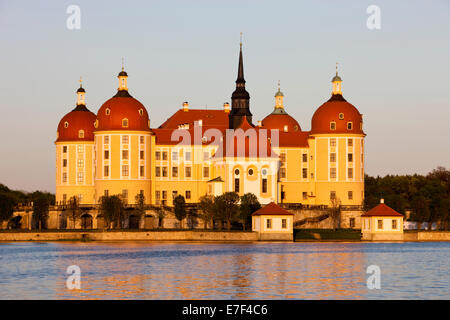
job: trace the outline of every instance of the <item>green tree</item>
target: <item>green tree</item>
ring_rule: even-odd
[[[135,196],[135,206],[134,213],[137,217],[141,218],[145,213],[145,197],[143,193],[140,193]]]
[[[74,196],[69,199],[68,207],[67,210],[72,222],[73,229],[75,229],[76,225],[76,220],[80,218],[81,216],[81,212],[79,204],[79,200],[78,197]]]
[[[251,215],[256,211],[261,208],[261,204],[259,202],[257,196],[252,193],[245,193],[240,199],[239,212],[239,216],[243,226],[243,230],[246,230],[246,226],[251,224]]]
[[[9,220],[13,215],[15,203],[14,199],[10,194],[0,193],[0,224],[4,221]]]
[[[239,207],[238,205],[239,199],[239,195],[234,192],[227,192],[223,194],[215,197],[214,206],[215,216],[226,221],[227,223],[227,230],[229,231],[231,228],[231,221],[235,218],[239,211]],[[220,227],[221,229],[221,224]]]
[[[111,196],[102,196],[100,200],[100,211],[104,218],[107,223],[108,229],[112,225],[110,224],[114,222],[116,228],[121,228],[123,223],[124,215],[124,205],[122,200],[119,195],[113,195]]]
[[[176,219],[180,221],[180,227],[183,228],[183,220],[186,216],[187,215],[185,199],[182,195],[179,195],[175,197],[173,201],[174,208],[174,212]]]
[[[214,214],[214,197],[210,195],[205,195],[201,197],[200,196],[198,206],[199,212],[198,217],[203,221],[204,225],[204,229],[207,229],[207,223],[209,222],[211,226],[211,229],[214,229],[214,224],[213,220]]]
[[[166,213],[163,207],[161,206],[156,209],[156,212],[158,220],[158,227],[160,228],[164,228],[164,218],[166,217]]]
[[[33,202],[33,212],[32,216],[34,220],[38,222],[38,229],[41,230],[43,225],[45,225],[47,221],[49,213],[49,198],[44,195],[40,194],[36,194],[35,197],[36,197]]]

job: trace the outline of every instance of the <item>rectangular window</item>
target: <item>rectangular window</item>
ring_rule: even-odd
[[[191,199],[191,191],[187,190],[185,193],[185,198],[187,199]]]
[[[330,191],[330,200],[332,200],[336,199],[336,192],[334,191]]]
[[[140,159],[143,160],[145,159],[144,155],[145,155],[143,150],[141,150],[140,153]]]
[[[67,159],[63,159],[63,167],[67,167]]]
[[[163,200],[167,199],[167,191],[162,191],[162,199],[165,199]]]
[[[125,189],[123,190],[122,191],[122,196],[124,199],[128,199],[128,191],[129,190]]]
[[[336,179],[336,168],[330,168],[330,178],[332,179]]]
[[[140,136],[140,144],[144,144],[145,143],[145,139],[144,136]]]
[[[353,146],[353,139],[348,139],[348,145],[349,147]]]
[[[145,167],[144,166],[140,166],[140,175],[142,178],[145,174]]]
[[[129,169],[128,165],[123,165],[122,168],[122,176],[128,176],[129,174]]]
[[[284,168],[280,168],[280,178],[286,178],[286,169]]]
[[[266,227],[267,229],[271,229],[272,227],[272,219],[266,219]]]
[[[83,153],[84,151],[84,146],[82,145],[77,145],[78,153]]]
[[[172,152],[172,161],[178,161],[178,152]]]
[[[63,153],[67,153],[67,146],[63,146]]]
[[[303,200],[307,200],[308,196],[307,198],[307,192],[302,192],[302,196]]]
[[[303,179],[307,179],[308,174],[307,169],[308,168],[303,168],[302,171],[302,175]]]
[[[104,166],[104,176],[107,177],[109,176],[109,166]]]
[[[129,154],[128,150],[122,150],[122,159],[127,160],[128,160],[128,156]]]
[[[348,177],[349,179],[353,179],[353,168],[348,168]]]
[[[348,162],[353,162],[353,155],[354,154],[350,153],[348,155]]]
[[[203,176],[204,178],[208,178],[209,176],[209,167],[204,167],[203,170]]]
[[[282,219],[282,229],[287,229],[287,219]]]
[[[336,123],[334,122],[330,122],[330,130],[336,130]]]
[[[177,197],[178,193],[177,191],[172,191],[172,199],[175,199]]]
[[[155,159],[157,160],[161,160],[161,152],[160,151],[156,151],[155,154]]]
[[[172,177],[178,177],[178,167],[172,167]]]
[[[109,136],[104,136],[104,144],[109,144]]]
[[[84,173],[82,172],[78,172],[78,174],[77,179],[78,183],[83,183],[84,181]]]
[[[336,145],[336,139],[335,138],[331,138],[330,141],[330,147],[335,147]]]
[[[209,161],[210,159],[210,155],[209,151],[205,151],[204,153],[203,151],[203,161]]]
[[[234,186],[234,192],[239,193],[240,189],[240,180],[239,178],[235,178],[234,181],[235,181]]]
[[[336,153],[330,153],[330,162],[336,162]]]
[[[268,189],[267,179],[265,178],[263,178],[262,181],[262,193],[267,193]]]
[[[107,160],[109,159],[109,150],[105,150],[104,153],[104,159]]]
[[[155,167],[155,175],[156,177],[160,177],[161,175],[161,168],[159,167]]]
[[[191,167],[185,167],[185,177],[186,177],[190,178],[191,176]]]
[[[302,155],[302,160],[303,162],[307,162],[307,154],[305,153],[303,154]]]
[[[166,151],[165,151],[163,152],[162,153],[162,159],[163,161],[167,161],[168,155]]]
[[[162,177],[167,177],[168,175],[167,170],[168,172],[167,167],[162,167]]]
[[[156,200],[160,200],[161,198],[161,193],[159,190],[155,192],[155,196]]]
[[[191,151],[186,151],[185,154],[185,160],[187,161],[191,161]]]
[[[393,219],[392,222],[392,229],[395,230],[397,229],[397,220]]]
[[[380,220],[377,220],[378,225],[378,229],[381,229],[379,230],[383,229],[383,220],[379,219]]]
[[[82,159],[78,159],[78,163],[77,161],[78,165],[78,167],[84,167],[84,160]]]
[[[67,174],[65,171],[63,174],[63,182],[66,183],[67,181]]]
[[[353,191],[348,191],[348,200],[353,200]]]
[[[123,136],[122,137],[122,144],[128,144],[129,142],[129,136],[125,135]]]
[[[354,228],[355,226],[355,218],[353,217],[349,219],[349,224],[350,228]]]

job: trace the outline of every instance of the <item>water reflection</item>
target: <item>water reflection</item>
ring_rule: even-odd
[[[384,298],[392,299],[425,298],[449,299],[448,259],[450,251],[450,243],[284,243],[158,243],[131,242],[127,243],[24,243],[0,244],[0,299],[20,298],[27,299],[361,299]],[[366,267],[371,264],[378,264],[382,271],[382,290],[368,290],[366,286]],[[69,265],[78,265],[81,269],[81,290],[68,290],[65,285],[67,276],[65,272]]]

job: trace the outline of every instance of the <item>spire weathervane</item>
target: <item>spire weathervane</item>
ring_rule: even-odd
[[[124,57],[122,57],[122,71],[124,71]]]
[[[240,32],[240,46],[242,49],[242,38],[243,34],[244,33]]]
[[[81,89],[82,87],[82,78],[80,75],[80,81],[79,79],[80,87]]]

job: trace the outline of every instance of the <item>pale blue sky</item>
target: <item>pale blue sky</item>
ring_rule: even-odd
[[[62,116],[74,108],[79,77],[83,76],[88,108],[94,112],[116,92],[118,72],[124,55],[130,93],[147,107],[153,128],[158,126],[181,106],[182,101],[189,101],[192,108],[222,108],[223,102],[230,100],[236,78],[240,31],[244,32],[244,60],[247,89],[251,96],[250,106],[256,122],[272,111],[277,83],[280,79],[287,111],[298,120],[303,130],[309,130],[311,118],[316,108],[329,98],[336,60],[340,65],[344,97],[364,114],[366,137],[366,172],[371,175],[425,173],[439,165],[450,166],[450,0],[406,1],[258,1],[254,0],[172,1],[0,1],[0,60],[1,64],[0,85],[1,136],[0,181],[12,188],[27,190],[43,189],[54,192],[54,143],[57,124]],[[81,7],[81,30],[67,30],[66,25],[66,9],[71,3]],[[373,3],[381,8],[381,30],[368,30],[366,8]]]

